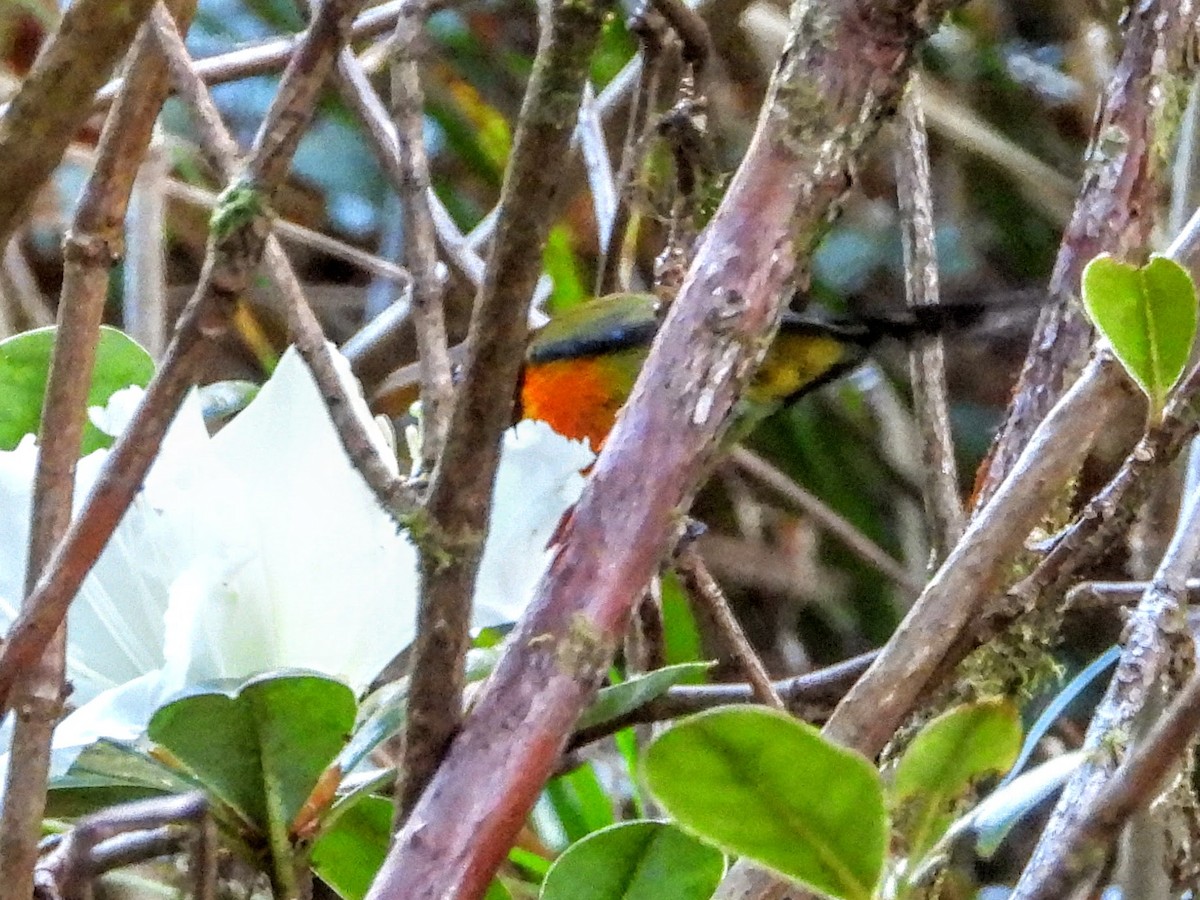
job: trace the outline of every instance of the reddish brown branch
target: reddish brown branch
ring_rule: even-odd
[[[372,900],[480,897],[556,763],[576,716],[593,694],[626,627],[630,611],[673,541],[679,516],[706,472],[733,405],[751,377],[797,276],[797,260],[805,260],[828,214],[848,188],[847,171],[882,119],[894,111],[914,47],[950,4],[898,4],[885,10],[866,0],[842,0],[799,7],[794,41],[776,77],[771,104],[722,205],[703,236],[696,260],[644,367],[630,401],[605,446],[582,498],[561,526],[556,555],[530,609],[446,759],[400,833],[370,893]]]

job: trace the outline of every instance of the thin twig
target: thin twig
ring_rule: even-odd
[[[589,81],[585,88],[579,114],[577,134],[587,176],[597,228],[599,247],[608,247],[616,213],[617,199],[616,178],[609,155],[601,118],[593,87]]]
[[[758,702],[779,710],[786,709],[785,703],[776,691],[763,662],[752,646],[731,608],[728,600],[700,556],[693,541],[685,536],[675,558],[675,569],[693,601],[701,603],[720,630],[735,664],[750,685]]]
[[[160,141],[153,141],[141,165],[132,189],[128,219],[129,227],[123,277],[123,326],[154,358],[158,358],[165,347],[171,324],[168,320],[166,263],[166,202],[170,168],[169,157]],[[162,81],[166,84],[165,67]]]
[[[36,869],[38,883],[48,896],[71,900],[88,900],[92,895],[92,880],[110,869],[176,852],[186,846],[189,832],[194,834],[193,866],[198,900],[208,900],[215,895],[216,875],[216,846],[207,797],[201,791],[123,804],[81,818]],[[178,823],[186,823],[186,828],[181,830]]]
[[[301,135],[311,119],[318,95],[357,4],[356,0],[325,0],[281,81],[280,89],[265,119],[241,180],[213,219],[207,255],[199,283],[182,316],[175,335],[130,424],[113,447],[82,510],[58,546],[0,651],[0,708],[10,708],[11,687],[18,674],[38,658],[63,621],[74,596],[134,498],[158,452],[169,425],[217,339],[229,332],[238,297],[247,289],[258,266],[269,231],[269,208]]]
[[[140,24],[145,20],[154,0],[133,0],[115,5],[108,0],[77,0],[66,9],[58,28],[24,80],[18,93],[0,115],[0,204],[0,246],[6,246],[22,213],[58,164],[70,140],[91,113],[93,97],[131,45]]]
[[[1005,478],[1034,429],[1080,369],[1090,346],[1093,330],[1077,299],[1083,266],[1103,251],[1123,258],[1140,254],[1149,246],[1159,200],[1160,172],[1170,165],[1157,148],[1166,143],[1172,118],[1171,93],[1163,84],[1182,63],[1182,45],[1187,23],[1191,20],[1190,4],[1165,0],[1132,5],[1124,23],[1125,46],[1107,88],[1105,101],[1094,125],[1083,188],[1062,241],[1048,289],[1054,302],[1041,313],[1015,392],[1009,414],[993,444],[977,490],[977,508],[985,502]],[[1137,416],[1136,408],[1124,413]]]
[[[303,246],[349,263],[375,276],[407,284],[412,279],[407,270],[393,262],[348,243],[282,217],[274,217],[271,223],[272,230],[282,240]],[[168,198],[193,206],[211,211],[219,205],[220,197],[216,192],[170,177],[165,180],[163,190]],[[94,151],[73,144],[68,150],[65,158],[90,167],[94,161]]]
[[[431,190],[429,166],[424,144],[424,102],[417,59],[418,45],[424,16],[403,12],[398,19],[393,38],[395,56],[392,65],[391,91],[392,111],[404,176],[399,196],[404,220],[405,263],[412,275],[412,316],[415,328],[421,384],[422,430],[420,470],[430,472],[439,457],[446,438],[454,392],[442,298],[443,286],[436,246],[436,230],[428,201]]]
[[[638,72],[637,88],[631,100],[625,138],[622,147],[615,188],[617,204],[597,268],[596,296],[603,296],[621,288],[621,266],[627,241],[636,184],[648,146],[648,133],[653,123],[660,85],[667,58],[663,41],[668,35],[666,22],[657,11],[647,6],[634,14],[630,21],[630,28],[638,37],[642,64]]]
[[[490,512],[492,488],[503,432],[511,425],[518,376],[525,349],[529,306],[540,271],[541,252],[550,226],[551,200],[558,188],[592,53],[597,41],[604,10],[598,1],[553,2],[543,13],[541,39],[523,104],[499,206],[500,212],[483,284],[476,299],[468,337],[470,352],[452,414],[444,450],[432,474],[426,506],[426,538],[420,549],[421,596],[411,689],[409,697],[403,784],[398,796],[402,816],[415,805],[461,721],[465,655],[469,644],[470,605]]]
[[[783,472],[758,455],[740,446],[730,452],[729,459],[740,470],[790,504],[799,512],[811,518],[816,525],[834,537],[868,565],[879,570],[907,594],[918,597],[925,585],[915,578],[896,560],[832,508],[798,484]]]
[[[99,141],[96,164],[83,189],[71,227],[64,240],[64,268],[56,334],[39,437],[26,574],[26,594],[31,594],[71,522],[76,470],[86,423],[87,402],[111,270],[122,254],[124,220],[139,164],[151,142],[154,124],[167,94],[166,70],[144,25],[130,55],[129,69],[138,89],[121,92],[109,115]],[[0,899],[13,900],[31,897],[53,733],[63,711],[66,646],[65,628],[59,627],[38,662],[25,669],[12,688],[13,707],[18,711],[9,759],[0,832]],[[176,12],[188,23],[194,11],[194,3],[176,2]],[[33,609],[33,597],[27,597],[22,611]]]
[[[380,456],[364,425],[354,411],[341,379],[337,374],[323,332],[309,307],[300,283],[276,238],[269,234],[262,251],[269,272],[284,301],[297,349],[308,365],[347,456],[383,509],[401,524],[415,505],[415,494]],[[236,143],[223,122],[207,88],[196,75],[179,34],[158,6],[152,14],[156,37],[167,58],[177,90],[194,114],[201,145],[212,166],[227,179],[235,179],[240,168]]]
[[[1113,737],[1132,734],[1141,711],[1164,684],[1168,690],[1180,683],[1179,673],[1194,668],[1195,647],[1186,622],[1187,579],[1200,555],[1200,492],[1193,492],[1155,576],[1129,620],[1120,663],[1088,728],[1085,762],[1069,781],[1013,896],[1022,900],[1048,900],[1069,895],[1068,887],[1106,855],[1116,832],[1132,812],[1147,807],[1188,746],[1200,722],[1200,682],[1194,676],[1163,724],[1114,772],[1120,749]]]
[[[924,504],[934,566],[940,563],[963,534],[964,513],[960,495],[948,406],[943,341],[940,336],[917,337],[910,350],[910,367],[916,419],[921,433]],[[938,271],[928,147],[922,108],[919,72],[914,72],[899,117],[901,138],[894,154],[904,250],[906,295],[909,306],[936,306],[939,301]]]
[[[617,719],[590,728],[577,730],[572,736],[567,749],[573,750],[609,736],[626,727],[669,721],[719,706],[738,704],[761,703],[758,690],[750,683],[723,683],[708,685],[681,685],[670,688],[666,694]],[[798,717],[812,719],[815,715],[826,714],[840,700],[876,657],[876,651],[871,651],[819,670],[771,682],[772,691],[782,700],[787,710]]]
[[[20,246],[18,237],[13,237],[5,248],[0,266],[5,282],[12,290],[19,310],[25,321],[26,326],[32,328],[52,324],[55,319],[54,314],[41,291],[31,267]]]

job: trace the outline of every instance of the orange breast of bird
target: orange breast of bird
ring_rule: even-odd
[[[547,422],[559,434],[575,440],[588,440],[592,449],[597,452],[605,441],[618,413],[629,394],[643,353],[619,353],[596,357],[585,357],[526,364],[520,394],[521,417]]]

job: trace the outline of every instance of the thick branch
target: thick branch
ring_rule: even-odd
[[[848,188],[847,173],[882,118],[895,110],[914,46],[950,4],[900,4],[882,13],[873,2],[845,0],[801,5],[794,17],[797,32],[780,68],[757,134],[722,204],[703,237],[695,261],[653,347],[630,400],[604,448],[581,500],[559,529],[557,553],[533,603],[452,749],[399,835],[369,895],[373,900],[480,897],[556,763],[576,716],[594,692],[624,631],[631,611],[674,539],[679,514],[708,470],[716,443],[767,345],[797,274],[797,260],[806,258],[829,213]]]

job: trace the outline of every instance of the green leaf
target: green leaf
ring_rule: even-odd
[[[41,418],[52,353],[57,331],[56,327],[50,326],[17,335],[0,342],[0,397],[5,399],[0,405],[0,450],[12,450],[26,434],[37,434]],[[105,405],[114,392],[132,385],[146,386],[154,373],[153,362],[148,353],[129,337],[115,329],[105,326],[101,330],[88,398],[88,407]],[[81,454],[85,455],[97,449],[109,446],[113,440],[89,422],[85,428]]]
[[[704,660],[703,641],[688,597],[674,573],[668,571],[662,580],[663,636],[665,658],[668,664],[677,664]],[[705,679],[701,673],[697,673],[681,682],[688,684],[703,684]]]
[[[688,830],[731,853],[749,857],[797,881],[836,898],[869,900],[882,872],[889,825],[879,775],[873,766],[858,754],[826,741],[814,727],[776,711],[755,707],[721,707],[687,718],[662,734],[647,750],[643,767],[648,786],[674,818]]]
[[[910,852],[919,857],[939,839],[951,822],[955,804],[977,779],[990,774],[1001,774],[1011,767],[1020,751],[1022,736],[1020,717],[1016,707],[1006,700],[996,699],[958,706],[936,718],[923,727],[898,762],[891,791],[894,806],[902,808],[904,827]]]
[[[231,693],[213,690],[194,693],[158,709],[149,725],[148,736],[175,756],[210,792],[271,838],[273,846],[281,850],[291,824],[320,777],[341,748],[355,720],[355,702],[352,690],[343,683],[322,676],[290,673],[260,676],[247,681]]]
[[[195,782],[175,772],[134,745],[108,740],[102,740],[84,749],[65,774],[51,778],[48,788],[46,816],[52,818],[75,818],[115,804],[169,794],[185,793],[199,787]]]
[[[546,785],[546,794],[569,842],[577,841],[589,834],[611,825],[615,822],[613,803],[601,784],[591,763],[587,763],[566,774],[553,779]]]
[[[708,900],[724,875],[724,854],[665,822],[640,821],[615,825],[590,835],[569,847],[550,869],[540,893],[541,900]]]
[[[331,829],[318,838],[312,849],[311,862],[315,874],[346,900],[362,900],[385,858],[391,836],[394,805],[390,800],[380,797],[367,797],[345,813]]]
[[[698,676],[704,675],[711,667],[711,663],[696,662],[666,666],[649,673],[633,677],[619,684],[602,689],[593,703],[581,716],[576,725],[577,730],[604,724],[620,718],[665,693],[670,687],[683,682],[691,683]]]
[[[1170,258],[1154,255],[1145,266],[1139,267],[1121,262],[1106,254],[1093,259],[1084,270],[1082,281],[1083,302],[1090,317],[1112,346],[1115,354],[1126,370],[1142,388],[1150,399],[1153,418],[1158,419],[1168,392],[1180,376],[1189,357],[1197,326],[1197,306],[1196,289],[1188,272]]]
[[[383,685],[366,698],[361,705],[352,736],[335,761],[345,773],[354,769],[381,743],[402,730],[406,722],[408,693],[410,685],[407,677]],[[468,651],[466,662],[466,680],[468,684],[480,681],[490,675],[500,656],[500,646],[485,648],[474,648]]]

